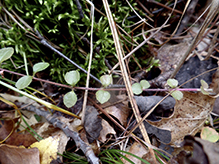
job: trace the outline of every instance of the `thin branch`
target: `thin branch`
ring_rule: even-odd
[[[55,52],[62,57],[68,61],[82,71],[87,74],[88,74],[88,72],[77,64],[70,59],[59,51],[50,45],[42,35],[36,30],[36,34],[37,34],[39,38],[41,43],[45,46],[49,48],[53,51]],[[90,77],[91,77],[95,80],[101,84],[101,81],[91,74],[90,73]]]
[[[57,127],[61,129],[66,135],[68,137],[72,138],[74,140],[77,147],[82,150],[88,161],[89,162],[93,164],[99,164],[100,162],[100,161],[95,155],[91,147],[88,145],[82,140],[77,132],[71,130],[67,124],[60,121],[56,116],[57,115],[51,115],[48,111],[44,111],[37,108],[26,107],[25,109],[27,109],[29,111],[35,112],[37,115],[42,116],[50,123],[55,127]]]
[[[79,1],[80,0],[75,0],[76,2],[76,6],[77,6],[80,17],[80,19],[83,19],[84,18],[84,14],[82,10],[82,7]]]

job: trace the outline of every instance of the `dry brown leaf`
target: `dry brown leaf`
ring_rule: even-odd
[[[184,96],[183,97],[180,101],[176,101],[175,107],[174,108],[174,112],[171,117],[167,118],[162,118],[160,122],[155,122],[147,121],[151,124],[158,127],[159,128],[171,131],[171,140],[170,144],[174,146],[179,146],[179,145],[183,140],[184,136],[191,134],[192,135],[196,134],[202,127],[205,121],[212,110],[214,103],[215,99],[203,94],[199,92],[197,93],[183,92]]]
[[[128,119],[129,111],[128,113],[126,109],[123,109],[125,108],[121,105],[116,105],[118,106],[111,106],[104,109],[108,113],[118,119],[121,124],[125,126],[127,122],[127,117]]]
[[[35,104],[33,105],[37,107],[40,108],[40,104],[36,103],[37,102],[27,97],[23,96],[19,97],[21,96],[12,96],[14,95],[0,93],[0,97],[1,96],[7,100],[13,102],[18,102],[26,104],[30,104],[28,103]]]
[[[218,164],[219,158],[219,144],[217,143],[213,143],[202,139],[198,137],[186,136],[183,143],[184,147],[192,147],[192,149],[191,151],[187,151],[187,154],[181,159],[181,163],[178,157],[178,159],[176,158],[177,161],[179,161],[179,163],[191,164],[192,163],[199,163]],[[175,163],[174,161],[173,163]]]
[[[30,146],[32,143],[36,142],[36,139],[29,133],[22,134],[17,132],[16,133],[16,128],[15,126],[18,121],[19,118],[13,118],[15,119],[7,120],[2,119],[2,121],[0,123],[0,140],[2,141],[7,137],[8,137],[5,143],[11,145],[20,146],[22,145],[26,147]]]
[[[188,45],[186,42],[181,42],[183,43],[175,44],[176,45],[167,44],[163,45],[157,52],[157,59],[159,59],[159,61],[161,73],[159,76],[150,81],[151,85],[165,87],[166,81],[172,74],[175,68],[176,68],[180,61],[182,57],[185,53],[187,51]]]
[[[148,149],[147,149],[137,142],[134,142],[130,148],[128,152],[133,154],[141,158],[146,154],[149,153]],[[141,164],[141,161],[138,159],[130,155],[126,154],[125,156],[136,164]],[[123,163],[125,164],[129,164],[130,163],[126,160],[122,158]],[[152,161],[150,162],[153,162],[153,159],[151,159]]]
[[[99,140],[104,143],[107,139],[106,138],[107,135],[110,134],[116,134],[115,130],[110,126],[108,122],[103,119],[102,121],[102,125],[103,129],[100,131]]]
[[[127,120],[128,117],[131,110],[128,106],[127,96],[125,95],[120,95],[116,96],[117,101],[121,101],[120,102],[115,104],[115,105],[109,106],[111,104],[108,104],[108,105],[109,107],[104,108],[105,111],[119,120],[120,123],[124,126],[126,126]]]
[[[187,50],[188,48],[188,43],[184,42],[174,45],[166,44],[161,47],[158,51],[157,57],[159,60],[161,73],[165,73],[170,71],[174,69],[179,64],[180,60]]]
[[[98,140],[98,138],[100,134],[101,129],[102,131],[102,118],[99,117],[99,113],[98,113],[97,109],[92,106],[87,106],[86,109],[84,123],[84,128],[87,134],[87,138],[89,142],[90,143],[94,142],[97,138]]]
[[[34,148],[28,149],[15,146],[12,146],[3,144],[1,145],[0,146],[0,163],[5,164],[36,164],[40,164],[40,160],[39,151],[37,148]]]

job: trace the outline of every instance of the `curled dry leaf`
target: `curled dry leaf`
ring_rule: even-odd
[[[213,93],[210,94],[216,98],[217,97],[219,97],[219,69],[217,69],[217,70],[213,75],[212,79],[212,83],[210,84],[210,88],[214,89],[213,90]]]
[[[104,143],[107,139],[106,138],[107,135],[110,134],[116,134],[115,130],[111,127],[113,126],[109,126],[111,125],[106,121],[103,119],[102,122],[102,127],[103,127],[101,131],[100,130],[99,140]]]
[[[126,126],[128,116],[129,116],[131,110],[128,106],[127,96],[125,95],[119,95],[115,96],[116,99],[112,102],[119,102],[114,105],[110,105],[112,104],[109,102],[106,103],[107,107],[102,106],[106,112],[118,119],[119,122],[124,126]]]
[[[129,115],[129,111],[128,107],[124,106],[124,104],[118,104],[115,106],[111,106],[104,109],[108,113],[118,119],[119,121],[122,125],[126,125],[128,116]]]
[[[160,68],[163,74],[164,73],[174,69],[173,68],[180,62],[180,60],[185,53],[188,47],[188,43],[184,42],[174,45],[166,44],[161,47],[158,51],[158,52],[157,56],[160,62]]]
[[[60,139],[58,143],[58,148],[57,152],[61,154],[63,154],[63,151],[64,153],[68,140],[69,142],[69,137],[67,137],[65,133],[63,131],[47,122],[44,123],[38,124],[40,126],[35,129],[35,130],[37,133],[38,134],[43,138],[47,138],[51,136],[55,137],[53,138],[58,138]],[[62,122],[67,124],[68,125],[70,121],[69,119],[62,117],[61,117],[62,119],[61,120]],[[60,155],[57,156],[61,159],[62,159],[62,156]],[[71,126],[68,127],[73,127],[72,123]],[[66,121],[62,120],[65,119]]]
[[[197,93],[183,92],[184,95],[182,99],[176,102],[174,109],[174,112],[171,117],[167,118],[162,118],[161,121],[156,122],[148,121],[151,124],[159,128],[171,131],[171,138],[172,138],[170,143],[174,146],[179,146],[179,145],[185,136],[190,134],[193,135],[197,133],[202,127],[205,121],[212,110],[214,103],[215,99],[203,94],[199,92]]]

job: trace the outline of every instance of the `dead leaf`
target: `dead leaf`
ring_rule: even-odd
[[[60,138],[59,144],[58,146],[58,150],[57,152],[61,154],[65,151],[66,146],[69,140],[69,136],[68,138],[63,131],[58,128],[54,127],[54,126],[47,122],[43,123],[42,122],[38,128],[37,126],[37,129],[34,128],[37,134],[41,136],[43,138],[47,138],[51,136]],[[62,156],[58,155],[58,156],[62,161]],[[65,119],[69,121],[70,120],[66,118],[62,118]],[[68,123],[66,122],[65,122],[66,124]],[[64,122],[63,119],[62,121]]]
[[[19,146],[24,145],[22,146],[27,147],[29,146],[33,143],[36,142],[36,139],[29,133],[28,132],[23,134],[21,133],[16,132],[16,128],[14,127],[16,123],[17,123],[19,118],[14,118],[16,119],[6,120],[1,119],[3,120],[0,123],[0,139],[1,141],[8,137],[8,138],[5,142],[5,143],[10,145]]]
[[[205,163],[214,164],[218,164],[219,158],[219,144],[217,143],[213,143],[199,138],[197,137],[187,136],[185,137],[184,146],[192,146],[193,148],[193,152],[189,154],[191,155],[186,155],[185,164],[196,163]]]
[[[117,95],[111,96],[113,100],[114,101],[110,100],[113,102],[107,102],[103,105],[101,105],[104,110],[111,115],[118,119],[119,122],[124,126],[126,126],[127,122],[127,119],[130,113],[131,109],[131,108],[128,107],[127,95],[123,94],[119,95]]]
[[[174,112],[171,117],[167,118],[162,118],[161,121],[156,122],[148,121],[151,124],[159,128],[171,131],[171,138],[172,138],[170,143],[174,146],[179,146],[179,145],[183,140],[184,136],[191,134],[192,135],[196,134],[202,127],[205,121],[212,110],[215,99],[203,94],[199,92],[197,93],[183,92],[184,95],[182,99],[178,101],[176,101],[176,104],[174,108]]]
[[[3,144],[1,145],[0,146],[0,163],[3,164],[36,164],[40,164],[40,160],[39,151],[37,148],[33,148],[29,149],[17,147],[18,146],[12,146]]]
[[[149,121],[144,121],[145,128],[147,129],[147,133],[150,134],[152,134],[156,136],[159,140],[160,141],[164,143],[169,143],[171,140],[171,132],[168,130],[161,128],[159,128],[150,124],[150,123],[147,122]],[[142,133],[141,133],[139,128],[137,128],[134,132],[138,137],[143,138]]]
[[[167,44],[163,45],[157,52],[157,59],[159,59],[159,63],[160,65],[159,69],[161,70],[161,74],[157,77],[150,81],[151,86],[158,86],[165,87],[166,82],[167,80],[172,74],[174,70],[179,63],[182,57],[185,53],[186,52],[188,47],[188,43],[186,42],[181,42],[183,43],[175,44],[176,45]]]
[[[96,108],[95,108],[92,106],[87,106],[86,109],[85,117],[84,122],[84,126],[85,130],[88,135],[87,136],[89,143],[91,143],[99,137],[100,133],[101,129],[102,131],[102,126],[101,124],[102,120],[99,116],[98,118],[99,113],[97,112]]]
[[[30,148],[34,148],[35,147],[39,149],[40,155],[40,163],[43,164],[50,164],[50,163],[52,160],[57,158],[58,146],[60,139],[60,138],[56,136],[57,137],[50,137],[40,141],[41,142],[36,142],[31,145]]]
[[[149,153],[148,149],[147,149],[137,142],[134,142],[130,148],[128,152],[133,154],[141,158],[146,154]],[[136,164],[141,164],[141,161],[138,159],[130,155],[126,154],[125,156]],[[122,159],[123,163],[125,164],[129,164],[129,162],[123,158]],[[152,162],[154,162],[152,158],[151,161]],[[147,159],[146,159],[147,161],[149,160]]]
[[[129,107],[127,107],[122,104],[118,104],[115,106],[111,106],[104,109],[108,113],[118,119],[120,123],[124,126],[127,124],[127,119],[129,114],[129,110],[126,109]]]
[[[135,99],[141,113],[146,113],[156,105],[159,101],[163,99],[163,97],[161,96],[134,96]],[[173,109],[173,108],[175,104],[175,99],[172,97],[168,97],[162,101],[155,110],[156,111],[157,109],[157,112],[162,111]]]
[[[210,84],[210,88],[214,89],[213,90],[213,93],[210,94],[215,97],[215,98],[219,96],[219,69],[217,69],[217,70],[213,75],[212,79],[212,83]]]
[[[34,113],[31,113],[30,117],[29,118],[25,117],[23,117],[23,118],[29,126],[31,126],[36,124],[39,122],[36,120],[36,116],[35,118]],[[20,131],[25,130],[26,126],[26,125],[24,122],[20,123],[24,126],[19,126],[19,130],[22,130]]]
[[[115,130],[111,127],[109,123],[103,119],[102,121],[102,125],[103,129],[100,131],[99,140],[104,143],[107,139],[106,138],[107,135],[110,134],[114,134],[115,135],[116,134]]]
[[[23,96],[12,96],[14,95],[0,93],[0,97],[1,96],[5,99],[12,102],[18,102],[27,104],[31,103],[32,105],[34,102],[34,106],[38,107],[39,108],[40,108],[40,104],[36,103],[37,102],[27,97]]]
[[[183,55],[184,55],[188,48],[188,44],[187,42],[183,42],[178,44],[173,45],[167,44],[163,45],[158,51],[158,52],[157,56],[159,60],[161,73],[165,73],[171,71],[173,71],[175,68],[179,63]]]

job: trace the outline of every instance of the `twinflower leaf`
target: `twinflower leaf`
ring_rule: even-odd
[[[150,85],[148,81],[146,80],[142,80],[141,79],[140,84],[142,88],[142,89],[146,89],[150,87]]]
[[[70,85],[73,86],[76,84],[77,84],[77,83],[80,79],[80,74],[77,70],[75,71],[71,71],[66,73],[64,77],[66,82]]]
[[[10,58],[13,54],[14,53],[14,49],[11,47],[6,47],[8,48],[4,48],[0,49],[0,63],[1,63],[6,60]]]
[[[41,63],[36,63],[33,67],[33,72],[36,73],[45,69],[49,66],[49,63],[45,62],[39,62]]]
[[[110,75],[104,75],[100,77],[100,80],[103,86],[106,87],[112,83],[112,76]]]
[[[134,94],[138,95],[142,93],[143,90],[142,89],[141,85],[138,83],[134,83],[132,86],[132,90]]]
[[[21,77],[16,83],[15,86],[19,89],[23,89],[27,87],[27,85],[28,87],[31,82],[32,82],[32,78],[34,77],[30,76],[25,76]]]
[[[110,93],[108,91],[100,90],[96,92],[96,99],[102,104],[106,102],[110,99]]]
[[[68,92],[68,93],[64,95],[63,100],[64,103],[66,107],[70,108],[75,105],[75,104],[77,101],[77,97],[74,91],[72,91]]]
[[[178,86],[178,81],[174,79],[169,79],[168,78],[167,83],[171,88],[174,88]]]
[[[176,90],[171,93],[172,97],[176,99],[177,100],[179,100],[183,98],[183,93],[180,91]]]

